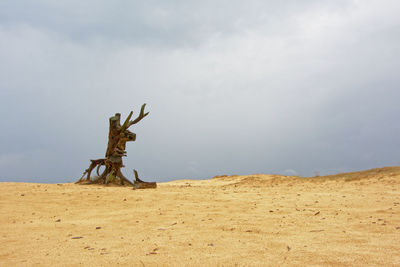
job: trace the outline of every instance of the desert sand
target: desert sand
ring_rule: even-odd
[[[157,189],[133,190],[129,187],[66,184],[0,183],[0,266],[7,266],[166,266],[282,266],[400,266],[400,167],[385,168],[323,177],[304,178],[273,175],[224,176],[206,180],[180,180],[159,184]]]

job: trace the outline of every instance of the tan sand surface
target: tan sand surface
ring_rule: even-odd
[[[361,172],[324,177],[306,178],[266,175],[216,177],[209,180],[182,180],[159,184],[157,189],[133,190],[128,187],[120,187],[92,185],[16,183],[0,183],[0,266],[167,266],[284,266],[400,266],[400,167],[388,167]]]

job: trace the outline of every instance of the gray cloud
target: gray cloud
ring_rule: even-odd
[[[399,127],[397,121],[400,109],[396,102],[400,96],[398,72],[399,66],[399,4],[395,1],[311,1],[254,1],[243,3],[239,1],[213,1],[194,4],[181,1],[152,1],[144,3],[69,2],[51,3],[47,1],[26,2],[4,1],[0,4],[0,110],[6,118],[2,123],[0,160],[1,180],[58,181],[74,181],[88,165],[88,159],[103,156],[106,144],[108,117],[117,112],[127,115],[130,110],[137,112],[143,102],[147,102],[150,116],[136,126],[137,142],[128,144],[127,171],[136,167],[143,176],[160,181],[179,178],[206,178],[217,174],[284,173],[288,171],[302,175],[313,175],[316,170],[322,174],[399,164]]]
[[[64,34],[75,41],[80,41],[95,38],[126,42],[130,44],[167,46],[196,45],[213,36],[227,36],[261,27],[264,31],[278,33],[282,32],[292,18],[298,16],[299,12],[313,12],[314,8],[325,9],[329,11],[337,12],[347,8],[353,4],[348,1],[325,1],[323,6],[317,0],[297,1],[251,1],[245,4],[241,1],[204,1],[200,2],[174,1],[129,1],[116,1],[112,3],[105,1],[75,1],[55,2],[47,1],[23,2],[2,1],[0,21],[6,25],[27,24],[37,28]]]

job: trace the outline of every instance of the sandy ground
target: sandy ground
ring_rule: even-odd
[[[77,265],[94,266],[172,266],[279,266],[283,265],[350,266],[400,266],[400,166],[326,177],[306,178],[265,175],[219,177],[202,181],[183,180],[159,184],[158,189],[133,190],[128,187],[108,187],[96,185],[14,183],[0,183],[0,266],[73,266]]]

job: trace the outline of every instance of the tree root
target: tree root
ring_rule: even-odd
[[[105,163],[106,159],[99,159],[95,160],[91,160],[90,159],[91,163],[88,169],[85,170],[82,176],[76,183],[79,183],[83,181],[90,182],[91,180],[91,173],[93,169],[97,166],[97,173],[99,173],[99,170],[100,166],[105,165]],[[85,175],[86,175],[86,179],[84,180]]]
[[[156,188],[157,188],[157,186],[156,182],[145,182],[139,179],[139,178],[138,174],[136,170],[133,170],[135,175],[135,180],[133,186],[133,188],[134,190],[139,189]]]
[[[134,189],[157,188],[156,182],[145,182],[140,179],[136,170],[134,170],[135,180],[134,182],[131,181],[123,175],[119,167],[114,167],[107,164],[106,159],[98,159],[96,160],[91,160],[91,163],[88,169],[86,169],[82,176],[75,184],[86,184],[84,185],[93,184],[112,184],[125,186],[128,185],[133,186],[133,190]],[[91,172],[97,167],[96,171],[99,176],[91,177]],[[99,170],[101,166],[105,166],[105,169],[100,175]]]

